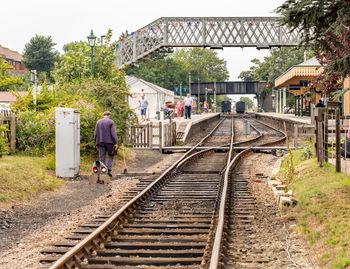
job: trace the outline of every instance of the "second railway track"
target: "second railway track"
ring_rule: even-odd
[[[233,151],[234,139],[234,128],[233,119],[227,118],[219,122],[215,128],[202,140],[155,180],[151,178],[144,180],[133,190],[129,192],[125,199],[132,198],[124,206],[116,212],[112,212],[110,217],[104,216],[84,225],[71,236],[66,237],[68,241],[55,244],[53,248],[41,251],[45,255],[41,260],[44,267],[57,268],[111,269],[116,268],[132,269],[179,268],[218,268],[223,254],[221,247],[223,240],[224,222],[231,183],[229,181],[231,172],[249,149],[237,154]],[[226,144],[230,143],[230,152],[218,152],[210,148]],[[238,191],[244,192],[244,182],[239,182]],[[196,147],[206,145],[208,149],[196,152]],[[248,144],[253,141],[258,142],[256,137],[243,143]],[[243,206],[241,210],[242,216],[246,216],[245,210]],[[258,134],[260,133],[259,127],[254,127]]]

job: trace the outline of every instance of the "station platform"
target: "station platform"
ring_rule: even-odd
[[[191,119],[185,119],[184,117],[178,118],[177,117],[173,118],[172,117],[172,121],[176,122],[177,133],[178,132],[184,132],[187,126],[190,122],[196,122],[204,120],[220,114],[221,113],[202,113],[200,114],[193,114],[191,115]],[[153,124],[157,124],[162,120],[153,119],[145,120],[141,121],[139,118],[140,125],[146,124],[150,122],[155,123]],[[169,122],[169,119],[165,119],[164,121],[165,123]]]
[[[194,129],[193,127],[197,125],[201,125],[205,124],[211,120],[215,118],[219,118],[220,113],[202,113],[200,114],[193,114],[191,115],[191,119],[185,119],[184,117],[178,118],[176,117],[171,119],[171,121],[176,123],[176,127],[177,141],[180,143],[184,142],[191,136]],[[148,123],[152,123],[153,126],[158,126],[159,122],[163,122],[164,125],[168,125],[170,123],[170,119],[166,119],[162,120],[152,119],[147,120],[139,121],[141,126],[147,125]],[[157,140],[153,143],[157,144]]]
[[[311,124],[311,117],[307,116],[296,116],[293,114],[288,114],[272,112],[265,112],[261,113],[257,113],[255,114],[267,116],[279,119],[283,119],[293,121],[302,124]]]

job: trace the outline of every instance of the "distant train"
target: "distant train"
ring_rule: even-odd
[[[236,112],[239,114],[244,114],[245,112],[245,102],[241,101],[238,101],[236,104]]]
[[[226,113],[231,113],[231,102],[229,101],[222,101],[221,108],[222,108],[221,110],[223,113],[228,112]]]

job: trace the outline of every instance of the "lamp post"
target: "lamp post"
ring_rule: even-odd
[[[91,49],[91,76],[93,76],[93,50],[96,43],[96,36],[94,36],[93,31],[92,29],[91,32],[89,36],[87,36],[89,45]]]

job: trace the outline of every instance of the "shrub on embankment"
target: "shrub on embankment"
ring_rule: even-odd
[[[295,173],[292,181],[289,183],[288,188],[293,190],[294,193],[299,201],[298,205],[292,209],[292,213],[296,213],[298,224],[295,231],[304,235],[307,239],[310,245],[311,251],[316,257],[321,268],[347,268],[350,264],[350,178],[343,173],[335,173],[335,167],[327,163],[321,169],[315,158],[307,159],[303,158],[304,153],[303,149],[293,151],[295,166]],[[286,162],[282,162],[281,173],[286,169]]]

